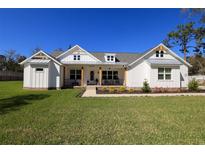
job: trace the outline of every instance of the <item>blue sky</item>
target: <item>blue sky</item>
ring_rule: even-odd
[[[166,37],[167,33],[175,29],[177,24],[184,23],[188,21],[185,15],[181,13],[180,9],[0,9],[0,52],[10,49],[14,49],[19,53],[27,56],[31,55],[31,52],[34,48],[39,47],[48,53],[57,48],[61,48],[65,50],[71,45],[77,44],[89,51],[137,52],[142,52],[158,44]]]

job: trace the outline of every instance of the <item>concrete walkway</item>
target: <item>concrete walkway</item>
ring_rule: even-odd
[[[87,85],[86,90],[82,96],[83,97],[95,97],[96,95],[96,86],[88,86]]]
[[[96,86],[88,86],[87,85],[86,90],[82,96],[83,97],[128,97],[139,96],[137,97],[141,96],[139,97],[144,96],[144,97],[147,96],[152,97],[167,96],[205,96],[205,93],[164,93],[152,94],[154,93],[150,94],[152,93],[144,94],[96,94]]]

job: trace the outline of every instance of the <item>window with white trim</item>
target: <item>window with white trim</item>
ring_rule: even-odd
[[[171,68],[158,68],[158,80],[171,80]]]
[[[80,59],[80,55],[73,55],[73,60],[78,60],[79,62]]]
[[[109,62],[114,62],[115,60],[115,59],[114,55],[107,55],[106,57],[106,61]]]

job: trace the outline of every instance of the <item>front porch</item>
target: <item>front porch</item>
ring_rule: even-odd
[[[84,87],[88,85],[105,86],[103,85],[110,86],[108,85],[122,86],[122,85],[126,86],[126,77],[127,71],[124,67],[120,65],[120,66],[109,65],[105,66],[105,65],[100,66],[92,65],[65,65],[63,68],[63,87],[68,87],[79,86]]]

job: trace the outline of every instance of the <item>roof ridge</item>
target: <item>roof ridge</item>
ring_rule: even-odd
[[[138,53],[134,52],[136,53],[128,52],[114,52],[108,51],[109,52],[98,51],[100,52],[96,51],[87,51],[91,53],[91,54],[94,53],[109,53],[122,54],[144,54],[142,52]]]

